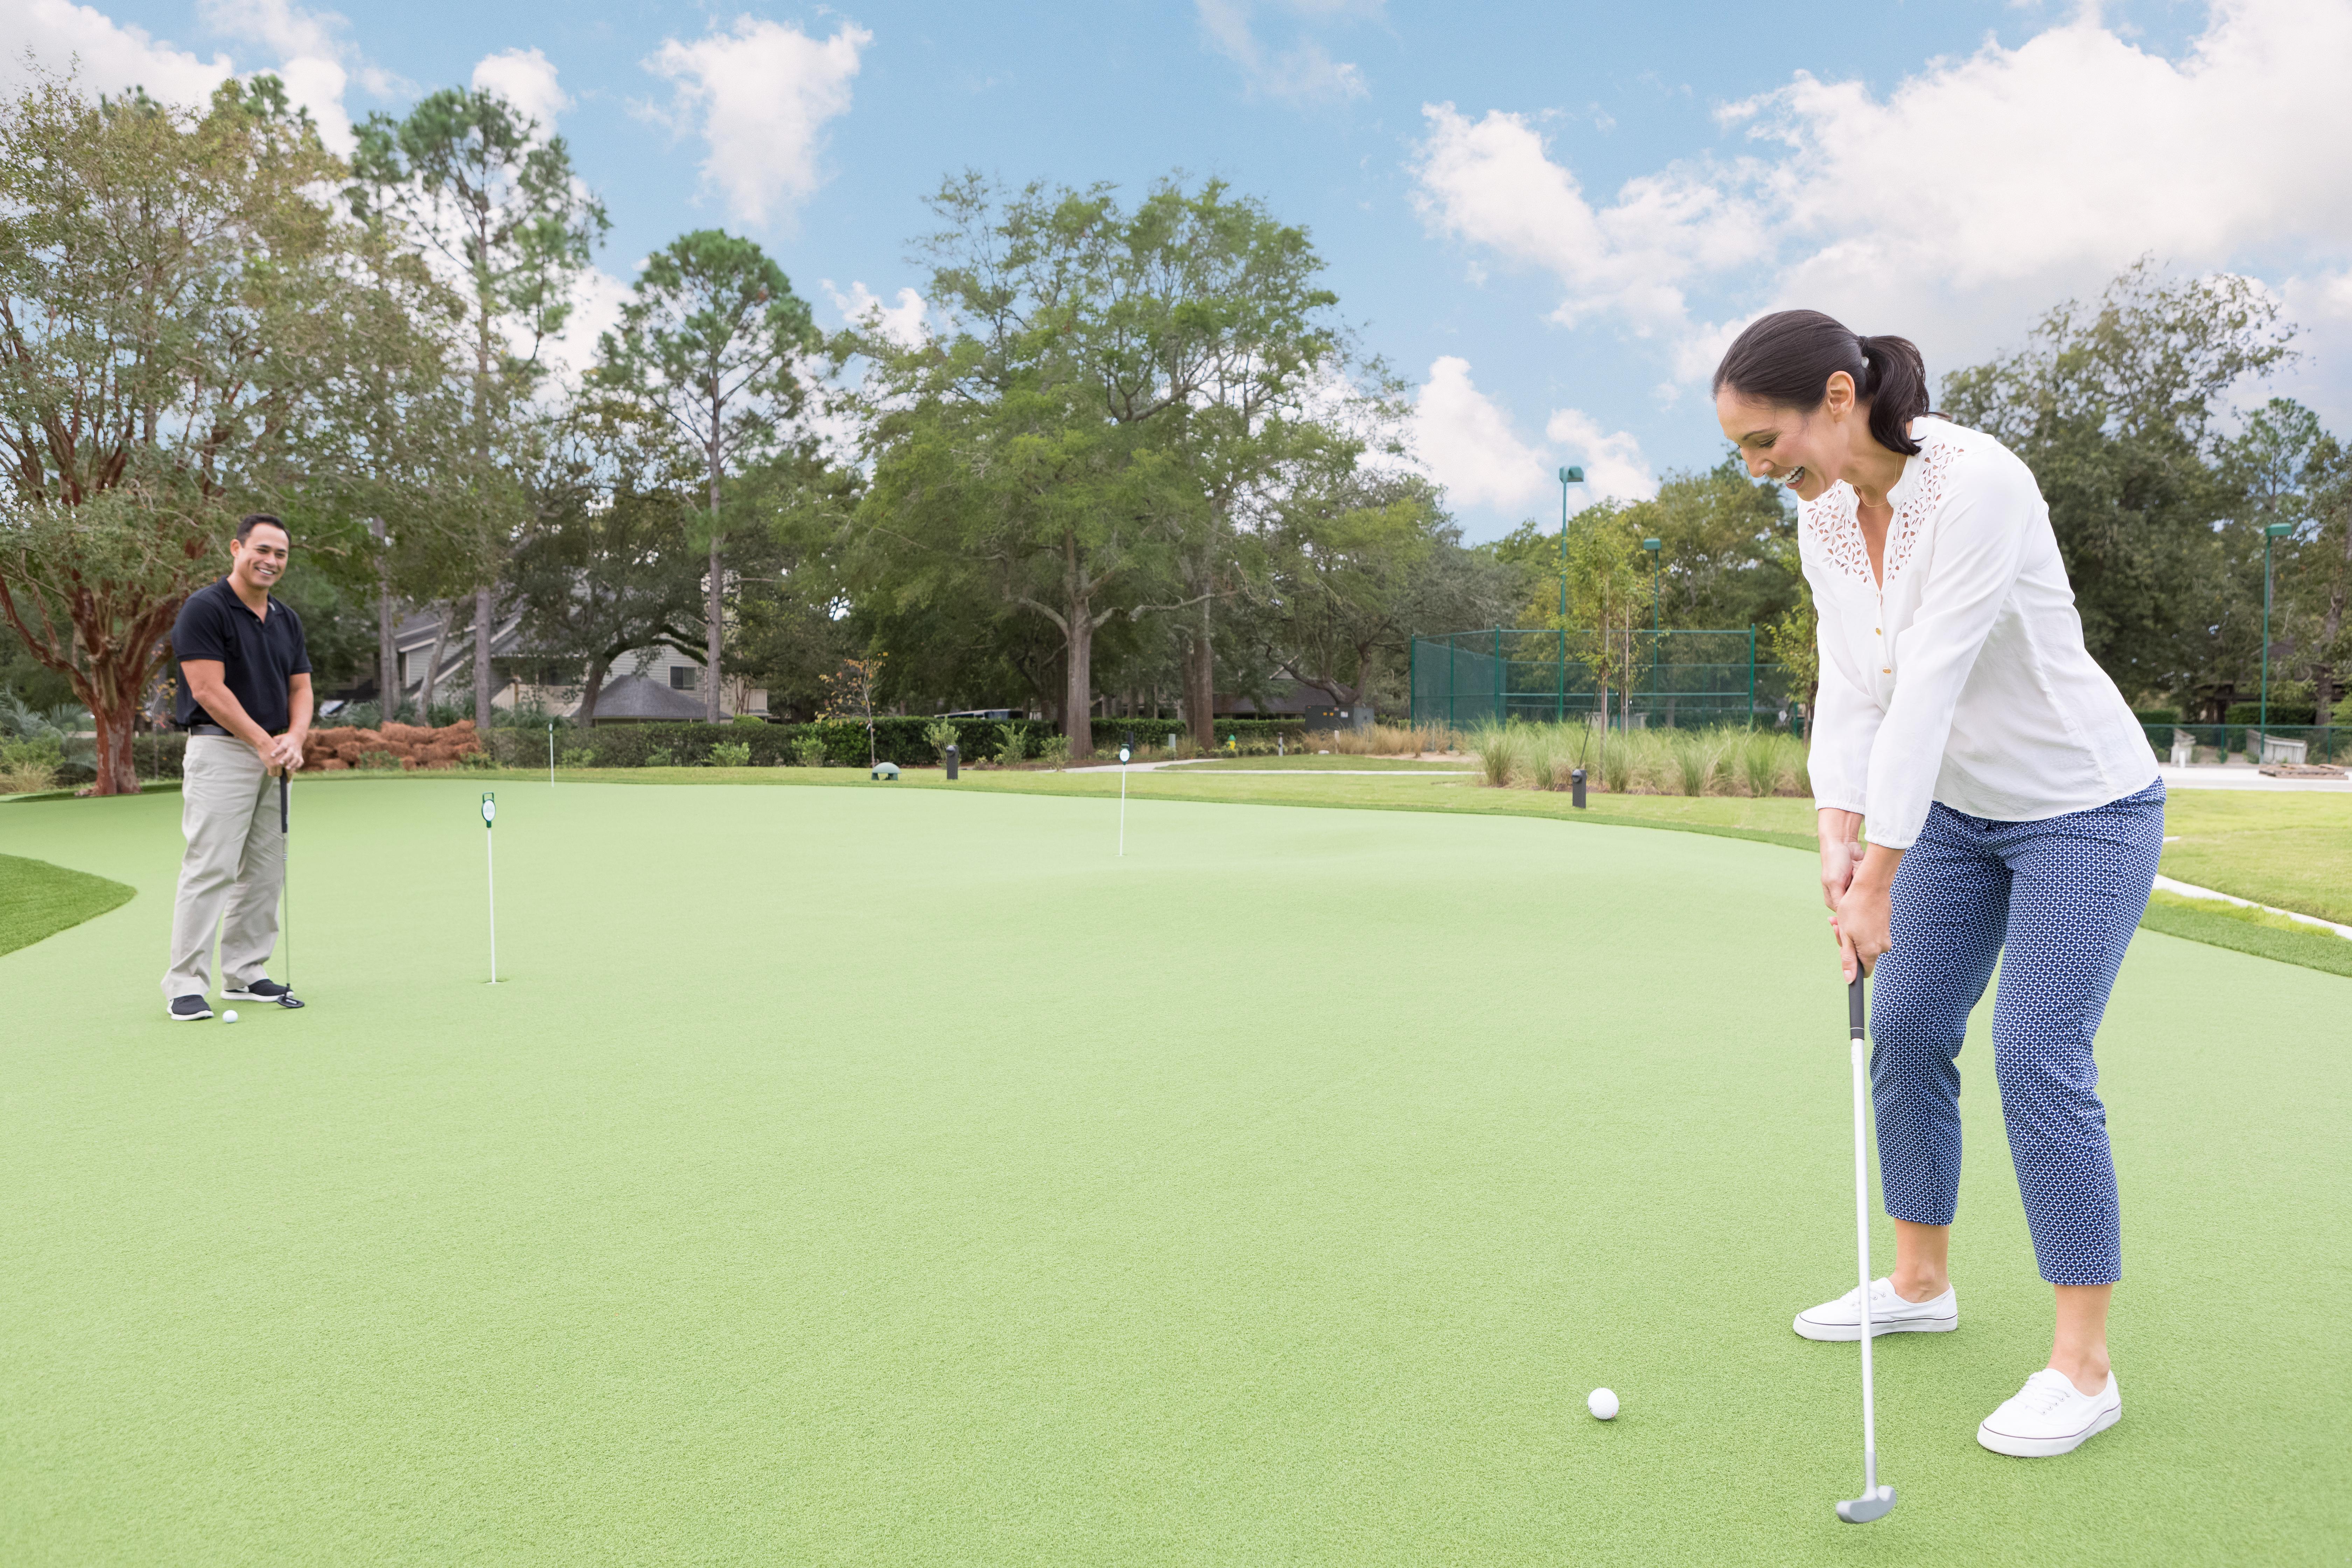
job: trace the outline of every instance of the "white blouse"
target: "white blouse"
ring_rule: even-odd
[[[1817,805],[1862,812],[1871,843],[1907,848],[1921,832],[1933,800],[1970,817],[2032,821],[2098,805],[2143,790],[2159,775],[2151,746],[2115,684],[2089,655],[2044,500],[2028,467],[1990,436],[1924,416],[1910,432],[1922,446],[1888,495],[1894,510],[1884,550],[1884,583],[1874,578],[1851,485],[1841,481],[1800,508],[1800,558],[1819,613],[1820,682],[1809,762]]]

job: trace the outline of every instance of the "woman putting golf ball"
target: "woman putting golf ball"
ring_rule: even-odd
[[[1930,414],[1921,355],[1903,338],[1858,336],[1819,311],[1784,311],[1759,319],[1736,339],[1713,376],[1718,418],[1753,475],[1781,481],[1799,500],[1801,561],[1819,614],[1820,681],[1811,749],[1825,898],[1845,977],[1871,973],[1871,1079],[1885,1205],[1897,1229],[1895,1270],[1868,1285],[1872,1333],[1953,1331],[1959,1318],[1947,1259],[1962,1152],[1957,1062],[1969,1014],[2000,964],[1991,1037],[2008,1137],[2040,1269],[2056,1294],[2050,1360],[1981,1423],[1979,1443],[2021,1458],[2064,1454],[2120,1419],[2120,1398],[2105,1333],[2120,1261],[2117,1193],[2091,1046],[2113,983],[2151,889],[2162,841],[2164,790],[2150,748],[2117,688],[2089,656],[2043,499],[2029,468],[1995,439]],[[1859,1340],[1864,1308],[1860,1288],[1796,1316],[1795,1331],[1815,1340]]]

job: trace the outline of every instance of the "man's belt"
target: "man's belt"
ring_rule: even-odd
[[[235,739],[238,738],[229,730],[210,722],[197,722],[188,726],[188,732],[193,735]],[[268,731],[273,737],[285,734],[287,731]]]

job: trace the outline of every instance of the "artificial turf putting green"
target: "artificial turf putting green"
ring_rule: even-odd
[[[0,855],[0,954],[15,951],[120,906],[134,897],[134,889],[121,883],[26,858]]]
[[[1796,1340],[1789,1315],[1846,1284],[1853,1261],[1844,1013],[1805,858],[1758,843],[1506,818],[1131,802],[1122,863],[1108,802],[908,790],[498,786],[501,986],[488,988],[477,783],[396,780],[297,790],[293,978],[310,1007],[188,1027],[165,1022],[157,987],[177,854],[176,802],[132,798],[0,813],[0,846],[126,881],[152,895],[0,961],[11,1016],[0,1070],[0,1562],[338,1562],[2021,1563],[2326,1562],[2352,1531],[2337,1309],[2347,1286],[2346,980],[2143,931],[2108,1015],[2101,1058],[2124,1187],[2128,1270],[2114,1325],[2127,1419],[2067,1460],[2010,1461],[1975,1446],[1974,1424],[2040,1363],[2048,1332],[1980,1038],[1963,1058],[1971,1151],[1955,1250],[1963,1330],[1880,1342],[1881,1452],[1902,1506],[1865,1531],[1832,1515],[1859,1484],[1854,1349]],[[1604,1383],[1626,1402],[1609,1426],[1581,1410]]]

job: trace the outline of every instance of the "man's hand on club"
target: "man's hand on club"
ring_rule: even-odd
[[[269,737],[268,746],[261,755],[270,772],[289,773],[299,769],[302,763],[301,739],[289,733]]]

